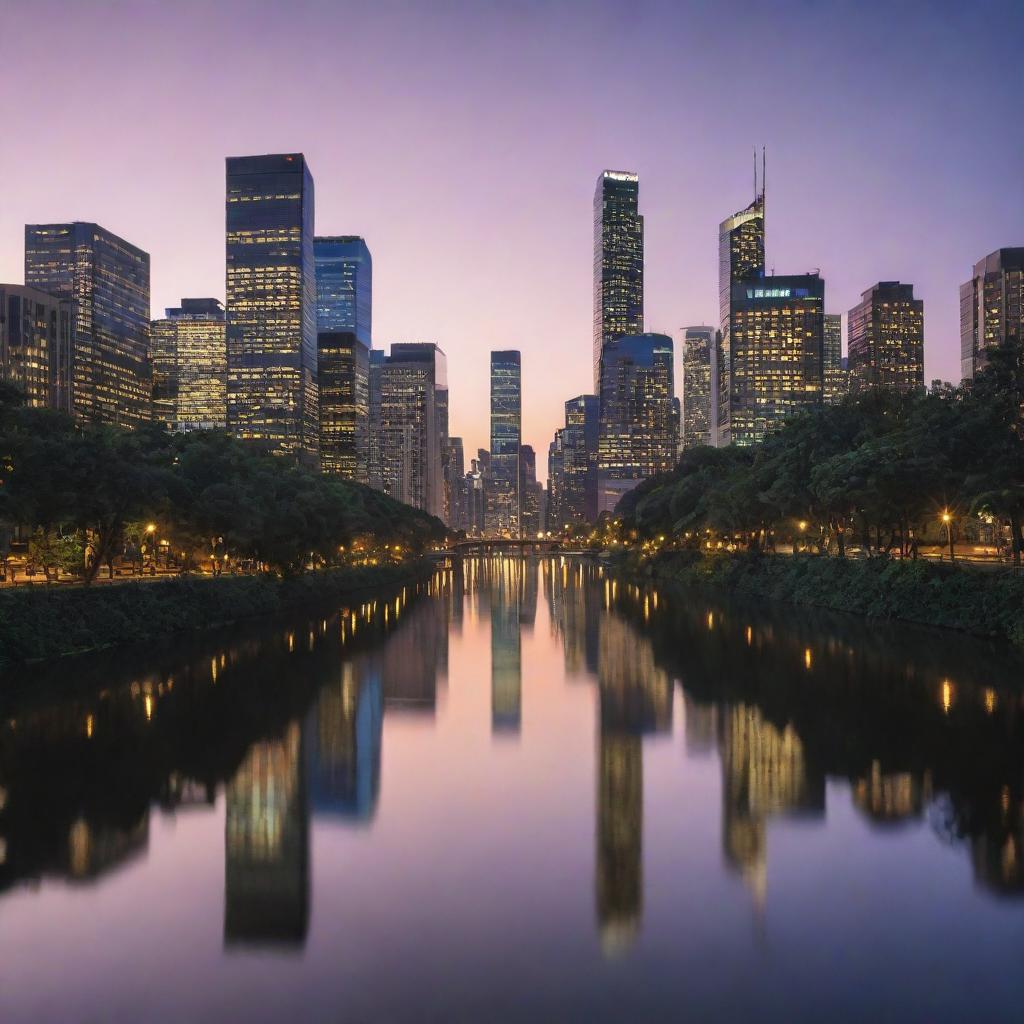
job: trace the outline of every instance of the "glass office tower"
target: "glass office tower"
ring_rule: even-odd
[[[717,406],[717,437],[712,440],[718,445],[726,445],[732,441],[732,378],[735,361],[733,338],[736,310],[734,304],[736,285],[742,282],[755,281],[765,277],[765,191],[757,192],[755,182],[755,198],[749,206],[723,221],[719,229],[719,294],[721,334],[717,367],[717,395],[713,397],[713,407]]]
[[[824,282],[817,273],[741,281],[732,285],[729,394],[730,442],[747,446],[761,440],[766,432],[796,412],[821,404],[823,395]]]
[[[520,471],[519,466],[521,439],[521,354],[515,350],[491,351],[490,370],[490,473],[486,529],[490,534],[516,537],[520,536]]]
[[[644,331],[643,294],[644,254],[643,218],[638,211],[639,180],[636,173],[606,170],[597,179],[593,208],[594,222],[593,288],[594,292],[593,337],[593,370],[595,392],[600,388],[600,359],[604,346],[624,335],[638,335]]]
[[[74,303],[71,343],[71,403],[74,416],[81,422],[108,424],[134,428],[150,419],[152,381],[148,356],[150,317],[150,255],[94,223],[75,222],[62,224],[38,224],[25,226],[25,284]]]
[[[988,349],[1003,343],[1009,338],[1024,339],[1024,247],[998,249],[975,264],[972,278],[960,287],[961,357],[961,375],[963,380],[970,380],[985,366]]]
[[[713,403],[714,386],[717,382],[716,364],[718,349],[717,332],[714,328],[705,326],[687,327],[684,332],[682,422],[682,449],[712,444],[713,433],[717,432],[717,424],[712,425],[712,409],[717,407],[717,403]]]
[[[560,434],[562,486],[560,496],[558,527],[596,522],[597,516],[597,464],[600,427],[599,400],[596,395],[579,395],[565,402],[565,425]]]
[[[850,388],[848,371],[843,364],[841,316],[837,314],[824,314],[823,371],[823,400],[826,405],[838,404],[849,392]]]
[[[71,412],[70,368],[71,358],[72,302],[27,286],[0,284],[0,379],[17,387],[23,392],[27,406]]]
[[[444,481],[442,443],[446,443],[447,378],[445,354],[436,344],[428,343],[392,344],[389,356],[370,366],[374,381],[374,418],[371,424],[371,437],[376,437],[376,457],[379,463],[380,489],[401,501],[440,517],[443,512]]]
[[[313,248],[314,226],[314,185],[303,154],[229,157],[226,162],[226,290],[228,379],[227,394],[227,428],[238,437],[262,441],[274,453],[292,456],[314,464],[318,461],[318,428],[316,287]]]
[[[205,429],[226,429],[227,360],[225,315],[222,304],[214,298],[182,298],[180,306],[165,309],[165,318],[151,323],[151,359],[153,374],[153,417],[175,432]]]
[[[671,470],[675,464],[677,423],[674,406],[673,345],[671,337],[659,333],[622,337],[606,347],[602,359],[598,453],[598,514],[612,512],[621,497],[643,480],[657,473]]]
[[[318,379],[320,422],[320,452],[322,472],[364,483],[368,483],[369,453],[369,349],[351,331],[318,331]]]
[[[924,358],[923,301],[914,298],[913,286],[895,281],[880,282],[862,294],[862,301],[848,312],[848,366],[853,388],[859,392],[876,389],[893,390],[903,393],[924,389]]]
[[[317,331],[352,332],[367,349],[372,348],[372,258],[364,239],[358,236],[319,236],[314,238],[314,253],[316,280]]]

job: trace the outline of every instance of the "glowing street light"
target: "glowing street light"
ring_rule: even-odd
[[[946,525],[947,539],[951,562],[955,561],[955,556],[951,530],[952,516],[948,509],[944,509],[941,516],[942,522]]]

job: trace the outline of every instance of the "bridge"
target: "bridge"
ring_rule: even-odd
[[[545,539],[535,538],[468,538],[455,543],[449,550],[453,553],[465,556],[484,556],[500,554],[545,555],[556,554],[583,554],[590,553],[574,547],[560,539],[549,538]]]

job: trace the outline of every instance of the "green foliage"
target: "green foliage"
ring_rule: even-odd
[[[954,516],[985,512],[1009,525],[1019,561],[1024,517],[1024,347],[1012,340],[991,353],[988,367],[970,386],[955,390],[952,395],[871,394],[795,416],[757,445],[743,450],[699,448],[686,451],[674,471],[645,482],[621,501],[616,513],[642,539],[664,534],[689,535],[695,545],[706,531],[737,539],[753,548],[772,540],[776,529],[792,535],[796,523],[804,522],[825,549],[843,554],[851,538],[880,548],[883,535],[904,554],[916,554],[912,538],[949,508]]]
[[[0,589],[0,665],[42,659],[118,645],[161,639],[178,631],[204,629],[307,604],[334,601],[358,589],[394,583],[424,571],[421,563],[401,565],[354,566],[284,578],[263,574],[257,576],[185,577],[133,584],[108,584],[90,588],[37,586]]]
[[[390,543],[414,552],[445,537],[441,521],[359,484],[326,477],[218,432],[171,435],[154,423],[132,432],[107,427],[79,426],[61,413],[24,407],[9,387],[0,391],[0,523],[37,527],[41,539],[76,534],[81,545],[87,537],[91,558],[79,561],[88,580],[132,543],[140,543],[139,525],[152,521],[173,550],[189,559],[208,556],[215,547],[235,559],[247,559],[281,573],[297,573],[309,562],[332,564],[358,537],[371,544]],[[70,560],[42,545],[48,565]]]

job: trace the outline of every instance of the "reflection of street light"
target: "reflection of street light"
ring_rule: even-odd
[[[955,561],[954,549],[951,532],[951,528],[952,516],[948,510],[943,510],[941,518],[946,527],[949,550],[950,554],[951,562]]]

